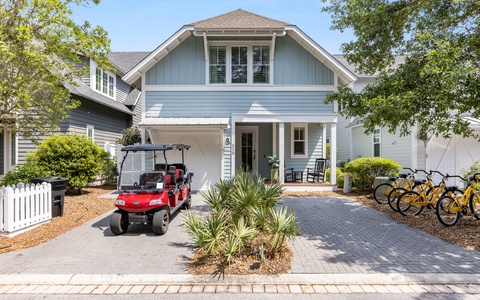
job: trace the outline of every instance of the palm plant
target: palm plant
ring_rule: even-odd
[[[207,255],[222,253],[225,257],[225,263],[230,264],[238,254],[258,253],[257,249],[263,249],[263,245],[254,244],[257,237],[262,236],[258,239],[261,244],[267,241],[267,248],[265,253],[270,257],[275,257],[286,245],[286,240],[294,237],[296,232],[293,213],[282,208],[276,210],[272,209],[281,199],[283,187],[280,183],[265,186],[264,181],[258,174],[238,171],[231,180],[221,180],[206,192],[202,194],[211,210],[209,216],[202,220],[199,216],[187,211],[184,215],[184,225],[187,232],[198,247],[204,250]]]
[[[270,213],[271,217],[267,223],[266,231],[269,237],[269,246],[268,253],[271,257],[275,257],[277,253],[281,253],[282,249],[285,245],[287,239],[293,239],[297,234],[297,230],[295,226],[295,216],[293,212],[283,207],[278,208],[280,209],[270,209]]]

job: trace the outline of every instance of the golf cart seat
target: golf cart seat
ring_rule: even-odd
[[[166,171],[166,164],[164,163],[157,163],[159,164],[155,164],[154,169],[156,171]]]
[[[165,176],[165,172],[161,171],[150,171],[152,172],[147,172],[140,175],[140,186],[143,186],[148,189],[155,188],[157,188],[157,183],[163,183],[164,181]]]
[[[184,171],[181,169],[176,169],[176,181],[179,186],[183,186],[184,180],[185,182]]]

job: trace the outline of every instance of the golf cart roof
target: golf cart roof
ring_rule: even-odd
[[[121,151],[135,151],[133,152],[140,151],[157,151],[172,150],[176,150],[189,149],[191,145],[179,144],[140,144],[136,145],[132,145],[126,146],[121,149]]]

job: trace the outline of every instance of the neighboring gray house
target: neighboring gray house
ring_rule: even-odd
[[[416,127],[411,128],[412,135],[402,137],[398,134],[390,134],[386,128],[377,128],[373,134],[365,135],[365,129],[362,125],[362,118],[345,119],[339,115],[338,121],[337,138],[338,154],[337,152],[337,161],[350,161],[360,157],[382,157],[391,159],[397,162],[403,167],[408,167],[414,169],[437,170],[443,173],[460,174],[462,169],[469,166],[480,159],[480,150],[478,141],[473,138],[463,138],[459,136],[453,136],[449,139],[432,136],[425,141],[418,138],[418,131]],[[357,75],[358,80],[350,85],[354,91],[360,92],[366,85],[374,82],[379,74],[369,76],[356,72],[354,66],[349,64],[342,55],[335,58]],[[466,117],[469,120],[473,129],[480,135],[480,121]],[[397,66],[405,61],[405,57],[398,56],[395,63]]]
[[[85,134],[95,141],[101,148],[115,155],[115,141],[122,136],[121,131],[139,122],[141,114],[141,91],[123,81],[121,77],[146,56],[149,52],[142,52],[128,53],[118,52],[109,54],[110,60],[116,68],[116,73],[97,68],[96,63],[88,59],[84,60],[85,65],[90,66],[90,76],[77,79],[77,86],[66,86],[70,91],[73,98],[77,99],[82,103],[79,107],[71,111],[67,120],[61,123],[59,133],[66,133],[73,132]],[[3,145],[0,149],[0,174],[4,174],[12,169],[14,165],[23,163],[27,153],[36,149],[36,145],[20,136],[15,137],[8,131],[0,134],[0,141]]]
[[[348,85],[356,80],[356,76],[298,28],[294,25],[265,17],[239,9],[219,16],[185,25],[122,77],[125,82],[141,90],[142,116],[139,126],[145,129],[144,141],[149,140],[153,143],[186,143],[192,146],[186,158],[189,170],[194,173],[193,190],[204,190],[220,179],[232,178],[236,170],[249,168],[264,177],[270,177],[267,156],[277,154],[281,161],[281,175],[284,167],[306,172],[307,167],[313,168],[315,159],[325,157],[327,124],[332,147],[331,158],[335,162],[337,112],[335,104],[325,104],[323,100],[327,94],[337,91],[337,85]],[[336,176],[331,176],[334,185]]]

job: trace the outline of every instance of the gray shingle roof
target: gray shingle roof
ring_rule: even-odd
[[[283,28],[291,24],[280,21],[272,19],[256,14],[240,9],[207,19],[192,23],[189,25],[194,25],[196,29],[253,29],[257,28],[266,29],[274,29]]]
[[[357,76],[362,77],[366,76],[366,74],[363,74],[357,71],[355,65],[349,63],[343,55],[333,55],[341,64],[347,68]],[[396,69],[397,67],[405,62],[405,56],[398,55],[395,57],[395,61],[392,67],[392,68]],[[372,75],[373,76],[378,76],[379,74],[378,72]]]
[[[152,52],[148,52],[142,51],[144,52],[112,52],[108,54],[109,59],[120,73],[125,74],[129,71],[147,56]]]
[[[66,85],[66,86],[70,91],[71,93],[91,100],[106,106],[125,113],[131,115],[134,113],[126,107],[123,103],[119,102],[102,95],[94,91],[87,85],[77,78],[75,81],[78,86]]]

